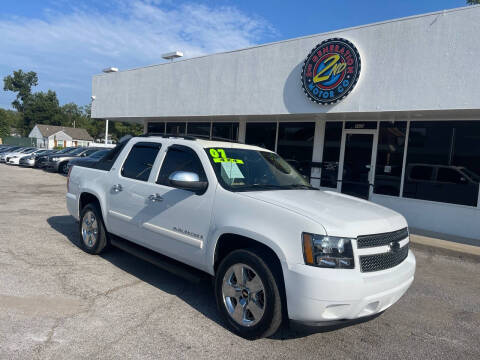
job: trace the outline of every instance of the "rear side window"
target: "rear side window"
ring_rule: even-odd
[[[139,142],[132,147],[125,161],[121,170],[121,176],[137,180],[146,181],[148,180],[150,173],[157,155],[162,144],[157,143],[143,142]]]
[[[410,176],[412,180],[421,180],[426,181],[431,180],[432,176],[433,169],[432,167],[422,166],[416,166],[412,168]]]
[[[157,181],[158,184],[170,186],[169,180],[168,179],[171,174],[177,171],[193,172],[198,174],[200,181],[207,181],[207,179],[201,162],[198,156],[194,150],[186,146],[176,145],[172,145],[168,150],[162,165]]]

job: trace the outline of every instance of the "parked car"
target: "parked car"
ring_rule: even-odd
[[[36,159],[42,156],[45,156],[54,152],[54,150],[50,150],[42,149],[44,150],[39,150],[29,155],[24,156],[19,159],[19,165],[21,166],[30,167],[34,167],[36,163]]]
[[[18,154],[20,154],[35,148],[27,147],[20,147],[14,150],[11,149],[7,151],[0,154],[0,162],[4,162],[4,163],[8,162],[8,160],[9,158]]]
[[[111,149],[97,148],[98,150],[89,155],[85,157],[75,158],[71,160],[69,160],[67,167],[67,171],[69,171],[71,167],[75,165],[78,166],[84,166],[93,164],[99,161],[100,159],[111,151]]]
[[[426,200],[437,201],[473,206],[477,205],[478,192],[480,180],[480,176],[473,171],[463,166],[416,163],[411,163],[406,167],[405,174],[405,180],[403,196]]]
[[[314,188],[280,156],[270,150],[242,144],[201,140],[192,138],[150,137],[133,138],[120,144],[100,161],[89,166],[73,166],[68,177],[66,199],[68,210],[79,221],[80,247],[89,254],[100,254],[109,243],[179,273],[179,265],[168,257],[210,274],[214,279],[215,298],[219,311],[229,328],[241,336],[248,338],[268,336],[276,332],[284,318],[308,324],[330,324],[379,314],[397,301],[408,289],[414,279],[415,257],[410,250],[407,223],[404,217],[394,211],[358,198]]]
[[[0,162],[5,162],[5,156],[8,153],[13,152],[22,148],[23,147],[17,146],[13,147],[7,147],[1,150],[0,151]]]
[[[15,150],[20,148],[20,146],[13,146],[5,145],[0,148],[0,153],[2,153]]]
[[[51,150],[52,152],[48,154],[39,156],[35,159],[35,163],[34,167],[39,168],[45,168],[47,165],[50,156],[62,154],[66,154],[73,151],[78,148],[74,147],[68,147],[63,149],[57,150]]]
[[[75,158],[81,158],[86,157],[92,154],[98,150],[98,148],[91,148],[79,147],[74,150],[66,153],[60,154],[55,154],[51,156],[50,155],[46,168],[49,172],[50,171],[58,172],[62,174],[67,174],[68,170],[67,166],[69,161]]]
[[[41,150],[33,147],[22,152],[10,154],[10,155],[6,157],[6,162],[11,165],[19,165],[19,162],[22,157],[27,156],[31,156]]]

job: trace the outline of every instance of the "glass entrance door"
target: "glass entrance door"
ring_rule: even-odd
[[[339,186],[342,193],[366,199],[369,199],[371,188],[373,181],[375,152],[374,145],[376,142],[376,131],[371,131],[365,130],[359,131],[355,130],[347,131],[344,134],[342,141],[342,152],[339,176]]]

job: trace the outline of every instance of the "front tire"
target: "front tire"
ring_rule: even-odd
[[[80,247],[86,252],[92,254],[100,254],[105,248],[107,244],[107,233],[105,229],[101,212],[96,203],[88,203],[82,210],[80,216],[79,233],[80,231]]]
[[[254,253],[255,249],[234,250],[222,260],[215,276],[215,295],[218,309],[224,320],[232,331],[242,337],[249,339],[256,339],[272,335],[280,328],[282,321],[282,300],[277,280],[267,264],[263,258]]]
[[[66,175],[68,172],[67,166],[67,162],[66,162],[59,164],[58,172],[61,174]]]

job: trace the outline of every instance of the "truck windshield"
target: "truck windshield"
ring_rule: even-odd
[[[284,190],[287,189],[316,189],[280,156],[271,152],[237,148],[205,148],[219,182],[226,189],[232,191]]]

